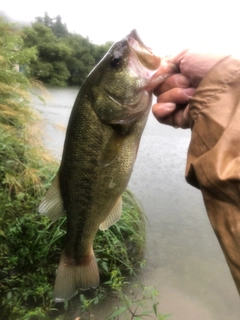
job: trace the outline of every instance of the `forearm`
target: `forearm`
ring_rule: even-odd
[[[240,61],[227,57],[214,66],[213,68],[202,81],[190,102],[189,111],[190,123],[192,130],[191,142],[189,147],[186,171],[186,178],[189,183],[201,189],[209,218],[225,255],[239,292],[240,294]]]

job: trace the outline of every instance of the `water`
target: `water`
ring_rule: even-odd
[[[187,150],[190,139],[190,131],[170,128],[159,124],[151,114],[142,138],[137,159],[129,185],[130,188],[140,200],[148,219],[146,256],[147,264],[141,275],[144,284],[155,286],[159,293],[159,309],[163,313],[172,314],[171,320],[238,320],[240,316],[239,297],[223,255],[212,229],[207,216],[200,192],[187,184],[184,177]],[[44,140],[49,149],[60,159],[65,133],[62,127],[66,127],[69,115],[78,90],[77,88],[67,88],[61,89],[50,88],[51,99],[47,99],[45,106],[41,101],[34,99],[34,104],[43,116],[46,129],[45,131]]]

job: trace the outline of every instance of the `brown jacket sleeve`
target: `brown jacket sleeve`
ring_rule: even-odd
[[[201,190],[209,218],[226,258],[239,293],[240,295],[240,61],[235,60],[231,57],[226,57],[217,64],[202,81],[190,103],[190,116],[192,124],[192,135],[188,153],[186,172],[186,178],[189,183]]]

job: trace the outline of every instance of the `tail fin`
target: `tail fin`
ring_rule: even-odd
[[[77,264],[73,259],[69,259],[63,251],[61,256],[54,287],[54,298],[56,302],[62,302],[71,298],[76,294],[78,289],[80,288],[85,290],[91,287],[96,288],[99,284],[99,275],[97,263],[93,251],[90,256],[81,259],[81,262]]]

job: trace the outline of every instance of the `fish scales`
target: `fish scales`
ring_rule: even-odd
[[[112,128],[102,124],[91,108],[91,105],[85,101],[81,103],[81,110],[73,113],[69,122],[69,128],[77,128],[75,131],[71,129],[67,132],[64,152],[63,157],[65,160],[61,165],[59,171],[60,185],[62,192],[62,199],[68,209],[68,221],[67,234],[71,234],[71,238],[67,242],[68,252],[74,253],[75,247],[74,243],[82,243],[82,239],[86,239],[85,233],[92,229],[97,230],[100,224],[104,219],[113,205],[112,198],[119,197],[125,188],[126,175],[130,175],[132,168],[132,164],[135,158],[136,151],[134,147],[139,139],[139,124],[135,125],[136,129],[134,127],[124,143],[117,160],[118,164],[103,167],[98,165],[107,142],[114,131]],[[109,189],[109,186],[114,176],[116,183],[116,188]],[[77,118],[81,121],[78,126],[74,125]],[[86,255],[79,248],[78,255]],[[70,141],[81,141],[76,145]],[[91,215],[91,219],[87,219],[87,214]],[[83,164],[79,168],[79,160]],[[79,208],[81,208],[81,214],[79,214]],[[71,233],[75,229],[75,235]],[[82,129],[78,129],[79,125]],[[79,112],[81,116],[77,114]]]
[[[72,110],[67,129],[62,158],[59,170],[39,207],[39,213],[47,215],[50,219],[55,220],[60,216],[67,214],[67,233],[65,247],[61,255],[54,288],[54,296],[56,301],[61,302],[69,299],[77,292],[78,288],[85,289],[99,286],[99,276],[97,264],[93,250],[93,242],[98,229],[105,230],[120,218],[122,206],[121,195],[126,188],[132,172],[142,133],[146,123],[152,100],[152,92],[154,87],[175,71],[174,66],[166,62],[162,62],[160,58],[154,55],[142,42],[134,30],[128,36],[113,45],[105,56],[91,72],[80,89]]]

